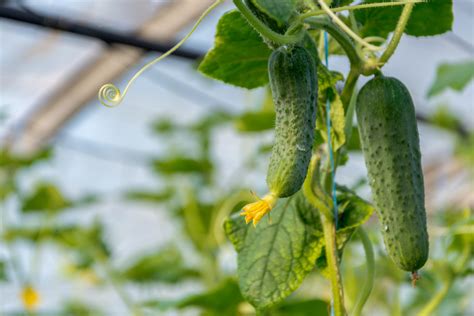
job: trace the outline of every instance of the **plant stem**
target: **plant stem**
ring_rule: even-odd
[[[366,257],[366,269],[367,273],[364,285],[361,291],[358,296],[357,301],[354,307],[353,316],[360,316],[363,308],[373,288],[375,275],[375,265],[374,254],[372,244],[368,236],[361,226],[357,231],[357,232],[362,242],[364,249]]]
[[[317,29],[323,29],[329,33],[339,44],[345,52],[351,64],[351,68],[353,67],[357,68],[361,68],[363,62],[361,57],[355,48],[353,43],[351,39],[340,29],[326,17],[311,17],[304,20],[304,22],[311,26],[312,28]]]
[[[304,33],[300,32],[297,34],[286,34],[284,35],[276,32],[267,27],[263,22],[259,20],[245,4],[242,0],[233,0],[235,5],[241,13],[247,20],[252,27],[259,33],[264,37],[272,42],[282,45],[289,44],[293,44],[301,40]]]
[[[342,281],[339,269],[339,262],[337,250],[336,239],[336,232],[335,223],[333,219],[328,218],[323,214],[320,215],[323,227],[325,242],[325,248],[327,264],[329,271],[330,279],[332,290],[332,299],[334,312],[334,316],[341,316],[345,315],[344,304],[343,288]]]
[[[389,44],[382,55],[379,59],[379,64],[382,65],[388,61],[395,51],[398,45],[403,34],[408,21],[414,6],[414,3],[407,3],[403,9],[392,38]]]
[[[341,101],[343,104],[344,109],[345,113],[348,110],[351,100],[355,86],[360,75],[359,69],[354,67],[351,67],[341,94]]]
[[[443,286],[438,293],[434,296],[432,298],[428,303],[418,314],[418,316],[428,316],[432,315],[434,310],[437,308],[448,293],[453,283],[454,279],[453,277],[449,277],[445,282]]]
[[[408,3],[422,3],[426,0],[407,0],[405,1],[384,2],[376,3],[369,3],[357,5],[342,6],[337,8],[332,8],[331,11],[335,13],[345,11],[352,11],[361,9],[376,8],[404,5]],[[323,10],[314,10],[300,15],[301,20],[309,17],[321,15],[327,13]]]
[[[97,260],[101,265],[104,270],[106,277],[110,284],[113,288],[122,301],[127,307],[133,316],[142,316],[143,314],[140,309],[136,306],[126,292],[121,286],[120,281],[118,280],[115,272],[108,261],[108,260],[104,255],[100,253],[100,250],[95,252]]]

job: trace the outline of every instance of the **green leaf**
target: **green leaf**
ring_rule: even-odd
[[[442,34],[451,30],[454,18],[453,13],[453,7],[452,0],[431,0],[427,2],[415,5],[414,9],[408,22],[405,31],[406,34],[414,36],[430,36]]]
[[[343,78],[341,74],[329,71],[324,65],[320,64],[318,66],[318,113],[316,121],[316,129],[319,131],[320,135],[325,142],[328,141],[326,115],[327,115],[326,106],[327,99],[329,98],[330,104],[331,132],[331,142],[333,150],[335,151],[345,143],[345,133],[344,128],[345,124],[344,107],[335,87],[336,83]]]
[[[441,128],[457,132],[462,125],[461,121],[450,111],[448,107],[444,106],[439,106],[435,111],[429,118],[429,122]]]
[[[237,118],[234,123],[236,129],[240,132],[258,132],[273,129],[275,125],[275,111],[261,111],[259,112],[248,112],[244,113]]]
[[[340,257],[344,247],[358,227],[367,221],[373,213],[375,209],[372,205],[359,197],[353,192],[345,187],[341,186],[338,186],[338,193],[337,197],[338,209],[338,223],[336,235],[336,242]],[[323,275],[328,276],[327,266],[325,252],[323,251],[317,261],[317,265]]]
[[[451,30],[453,21],[452,0],[432,0],[425,3],[416,4],[413,10],[405,30],[405,34],[416,36],[429,36],[441,34]],[[368,9],[356,10],[354,14],[360,26],[359,32],[363,37],[374,36],[387,37],[389,33],[395,30],[397,23],[402,11],[401,6],[392,6],[394,7],[372,8]],[[384,1],[376,0],[367,0],[363,3],[388,2],[393,2],[389,0]]]
[[[235,279],[226,279],[214,288],[204,293],[191,296],[184,299],[178,304],[178,308],[190,307],[191,306],[204,308],[206,310],[210,310],[223,313],[220,315],[231,315],[235,313],[239,304],[244,301],[237,283]]]
[[[49,159],[52,155],[52,149],[46,149],[38,152],[31,155],[20,155],[12,153],[4,148],[0,150],[0,169],[9,169],[10,171],[15,169],[24,168],[32,166],[38,162],[43,161]]]
[[[267,64],[271,51],[263,41],[259,34],[254,30],[237,10],[233,10],[224,14],[219,21],[216,32],[214,48],[208,52],[199,66],[199,71],[208,76],[226,83],[246,88],[251,89],[265,85],[268,81]]]
[[[431,97],[440,93],[446,89],[449,88],[453,89],[457,91],[462,91],[465,87],[474,77],[474,60],[470,60],[457,63],[445,63],[438,66],[436,78],[430,88],[428,93],[428,97]]]
[[[304,198],[301,192],[289,198],[280,200],[271,212],[271,220],[263,219],[255,228],[250,225],[246,225],[242,217],[236,214],[226,221],[224,226],[226,233],[238,252],[238,272],[240,288],[244,297],[258,309],[265,309],[281,301],[294,291],[302,282],[305,276],[313,269],[315,260],[320,253],[322,245],[316,237],[308,232],[298,213],[299,200]]]
[[[192,295],[180,300],[172,301],[154,300],[142,303],[142,306],[163,311],[169,309],[181,309],[189,307],[199,307],[206,311],[205,315],[237,315],[237,308],[240,303],[244,301],[244,300],[241,294],[236,280],[230,278],[224,280],[213,288],[202,293]]]
[[[278,316],[312,316],[316,315],[321,316],[329,316],[328,309],[329,311],[329,303],[323,300],[317,299],[312,299],[308,300],[294,301],[293,300],[286,302],[286,301],[273,310],[272,309],[271,315]]]
[[[287,23],[291,15],[295,12],[296,8],[296,0],[251,0],[252,2],[259,10],[275,20],[281,25]]]
[[[172,188],[169,188],[165,190],[160,192],[136,190],[127,192],[125,195],[126,198],[133,201],[148,202],[154,203],[158,203],[169,200],[173,195],[174,191]]]
[[[212,162],[205,160],[198,160],[190,158],[180,157],[173,157],[168,159],[158,160],[158,159],[153,162],[153,166],[156,171],[162,174],[168,175],[172,174],[181,173],[209,173],[212,169]]]
[[[142,257],[121,272],[121,276],[130,281],[141,283],[156,282],[175,283],[181,281],[186,278],[195,278],[200,274],[196,271],[186,267],[184,265],[183,259],[179,251],[176,247],[170,246],[155,253]]]
[[[0,281],[6,281],[7,279],[6,270],[6,266],[4,261],[0,261]]]
[[[72,204],[62,193],[57,186],[53,184],[44,182],[46,183],[39,183],[31,194],[25,198],[23,202],[22,209],[25,212],[50,211],[55,212],[62,210],[71,206]]]

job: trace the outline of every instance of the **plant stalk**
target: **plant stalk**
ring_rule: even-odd
[[[404,7],[400,17],[393,35],[391,40],[381,57],[379,59],[378,64],[381,66],[388,62],[388,61],[394,53],[397,47],[404,32],[412,11],[415,3],[407,3]]]
[[[364,229],[360,226],[357,232],[362,242],[364,249],[366,257],[366,269],[367,273],[364,285],[361,291],[358,296],[352,315],[356,316],[360,316],[363,308],[373,288],[375,275],[375,262],[373,249],[372,244],[367,234]]]
[[[233,0],[235,5],[241,13],[246,19],[253,28],[264,37],[269,40],[278,44],[282,45],[289,44],[293,44],[301,40],[304,33],[300,32],[296,34],[286,34],[284,35],[276,32],[267,27],[263,22],[258,19],[246,5],[242,0]]]
[[[320,215],[323,227],[325,242],[325,248],[327,264],[329,272],[332,291],[332,300],[333,306],[334,316],[345,316],[344,302],[344,298],[342,280],[339,268],[339,260],[337,251],[336,238],[336,234],[335,221],[329,218],[323,214]]]

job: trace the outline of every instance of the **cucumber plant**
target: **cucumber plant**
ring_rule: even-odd
[[[225,224],[225,230],[238,252],[239,282],[243,297],[263,314],[281,301],[299,286],[307,274],[315,267],[330,279],[332,291],[331,308],[335,316],[346,314],[340,264],[344,247],[357,228],[367,253],[367,282],[355,301],[352,314],[359,315],[370,293],[373,283],[373,259],[370,242],[360,226],[370,215],[374,207],[351,191],[335,183],[336,169],[348,159],[346,141],[351,139],[353,114],[357,112],[361,143],[368,169],[375,207],[379,215],[388,253],[399,267],[412,273],[413,282],[418,278],[417,270],[421,269],[428,258],[428,244],[419,140],[413,103],[407,89],[399,80],[383,76],[383,68],[395,52],[403,34],[415,36],[431,36],[450,31],[453,21],[452,0],[438,1],[410,0],[389,2],[368,0],[355,5],[349,0],[232,0],[237,9],[224,14],[217,25],[215,44],[200,63],[199,70],[206,76],[240,87],[251,89],[270,84],[276,116],[274,141],[267,174],[268,193],[242,208],[246,223],[252,221],[256,228],[246,226],[238,214],[230,217]],[[122,93],[112,84],[104,85],[99,92],[100,101],[109,107],[120,103],[132,82],[146,69],[174,51],[190,36],[204,17],[223,1],[217,0],[203,15],[187,36],[168,52],[148,64],[133,77]],[[347,55],[350,67],[346,76],[328,69],[329,53]],[[357,93],[357,81],[362,76],[373,78]],[[342,92],[336,88],[336,83],[345,77]],[[258,221],[275,213],[275,221]],[[326,64],[320,61],[325,56]]]

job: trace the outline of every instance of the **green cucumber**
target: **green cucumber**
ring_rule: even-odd
[[[272,150],[267,176],[267,183],[271,193],[278,197],[287,197],[292,195],[300,189],[305,179],[312,152],[316,114],[317,92],[317,80],[316,65],[314,59],[306,49],[300,46],[282,46],[273,52],[269,60],[269,71],[270,85],[276,113],[275,134],[275,140]]]
[[[419,138],[413,102],[408,90],[403,83],[394,78],[377,76],[365,84],[357,98],[356,108],[360,137],[374,202],[383,227],[382,231],[388,253],[397,266],[406,271],[415,272],[423,266],[427,260],[429,250],[424,199],[424,189],[419,142]]]

